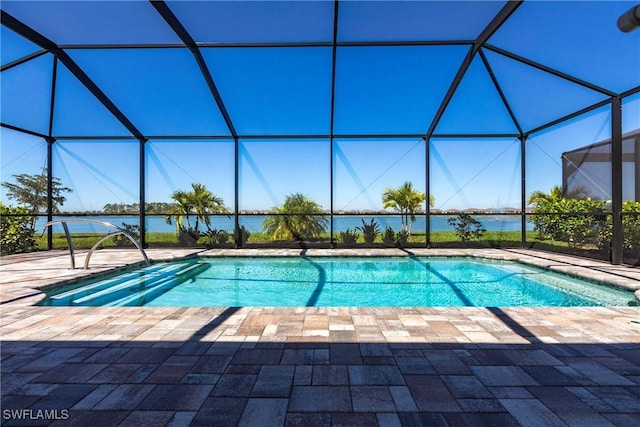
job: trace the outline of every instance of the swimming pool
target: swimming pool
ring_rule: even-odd
[[[633,304],[635,300],[632,292],[619,290],[514,262],[455,257],[304,257],[231,257],[213,258],[201,257],[157,264],[49,290],[40,305],[51,306],[170,306],[174,307],[209,306],[387,306],[482,306],[619,306]]]

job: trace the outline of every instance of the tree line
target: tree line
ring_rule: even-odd
[[[106,214],[138,214],[140,210],[140,203],[134,203],[128,204],[126,203],[106,203],[101,211]],[[168,202],[147,202],[145,205],[145,212],[148,214],[169,214],[175,210],[176,203]]]

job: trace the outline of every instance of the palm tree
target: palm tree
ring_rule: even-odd
[[[187,233],[197,240],[200,234],[200,222],[204,223],[208,231],[210,231],[210,220],[209,215],[223,213],[228,215],[229,211],[225,205],[222,198],[214,194],[203,184],[193,182],[191,191],[176,190],[171,197],[175,203],[173,212],[164,216],[166,224],[172,224],[172,220],[175,220],[176,226],[176,230],[179,235]],[[195,221],[193,228],[190,215],[195,215]]]
[[[578,185],[569,190],[565,195],[562,187],[556,185],[547,193],[542,192],[544,191],[539,190],[532,192],[527,202],[530,205],[534,205],[538,206],[542,203],[556,201],[560,200],[564,198],[569,199],[589,199],[591,196],[587,187],[583,185]]]
[[[177,233],[188,230],[192,228],[189,215],[191,214],[193,207],[188,192],[181,190],[176,190],[171,196],[175,203],[174,208],[172,213],[165,215],[165,223],[172,225],[172,219],[175,219]],[[184,225],[184,220],[186,220],[187,226],[185,229]]]
[[[426,200],[426,194],[414,189],[412,183],[407,181],[401,186],[397,188],[387,188],[384,192],[382,198],[384,209],[391,208],[400,213],[401,216],[402,230],[410,235],[411,233],[412,224],[415,220],[415,212],[421,209],[423,204]],[[431,207],[435,204],[435,198],[431,195],[428,200]]]
[[[563,199],[563,191],[561,187],[556,185],[547,193],[540,190],[534,191],[530,196],[527,202],[530,205],[539,205],[549,201],[558,200]]]
[[[275,207],[271,209],[272,215],[267,215],[263,223],[263,232],[269,235],[272,240],[296,240],[300,241],[310,238],[317,238],[325,231],[328,225],[328,220],[324,215],[325,213],[321,206],[311,199],[300,193],[294,193],[286,196],[285,202],[279,207]]]
[[[208,231],[211,231],[210,226],[210,219],[209,215],[214,214],[229,214],[229,209],[225,206],[222,198],[213,194],[212,192],[208,190],[204,184],[196,183],[192,184],[192,191],[189,192],[189,195],[193,210],[196,215],[195,226],[195,230],[198,231],[200,221],[203,221]]]

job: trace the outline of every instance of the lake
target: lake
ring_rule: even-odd
[[[381,232],[389,225],[396,231],[400,230],[401,226],[400,216],[379,216],[371,215],[351,216],[335,215],[334,220],[334,232],[340,232],[348,229],[353,230],[357,227],[362,225],[362,219],[369,223],[372,217],[379,223]],[[520,215],[479,215],[475,217],[487,231],[520,231],[521,225]],[[115,216],[98,216],[54,217],[54,220],[65,219],[88,219],[107,222],[122,227],[122,223],[137,225],[139,221],[138,215],[117,215]],[[146,221],[147,232],[175,232],[175,223],[171,225],[165,223],[163,216],[147,216]],[[266,215],[240,215],[240,225],[252,232],[260,232]],[[97,224],[85,223],[68,223],[69,230],[73,233],[103,233],[109,229]],[[447,223],[448,216],[441,215],[435,216],[431,215],[431,231],[453,231],[453,227]],[[211,218],[211,228],[232,231],[234,226],[233,216],[229,218],[217,216]],[[418,216],[413,225],[413,231],[424,231],[426,227],[425,216]],[[46,219],[40,218],[36,225],[36,232],[42,231]],[[64,232],[60,224],[53,227],[55,232]],[[527,230],[533,230],[533,224],[527,223]]]

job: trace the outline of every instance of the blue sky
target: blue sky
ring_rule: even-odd
[[[168,201],[171,193],[201,181],[234,208],[234,148],[230,133],[190,52],[184,48],[164,49],[69,49],[69,54],[142,133],[151,137],[145,149],[147,201]],[[380,209],[383,189],[410,181],[420,190],[426,191],[425,142],[418,138],[335,138],[331,160],[328,138],[308,139],[241,139],[239,149],[239,209],[267,209],[281,203],[287,194],[301,191],[329,209],[332,159],[335,210]],[[309,48],[204,48],[200,49],[239,135],[328,135],[331,130],[331,88],[332,48],[320,46]],[[344,46],[337,49],[334,134],[424,134],[468,49],[468,45],[444,46],[372,47]],[[640,30],[626,35],[615,28],[616,17],[635,2],[526,2],[490,40],[491,44],[616,92],[640,85]],[[432,139],[429,156],[431,193],[436,197],[436,209],[520,207],[520,147],[516,138],[489,138],[481,139]],[[326,42],[332,39],[333,2],[190,2],[167,2],[197,42]],[[342,2],[338,38],[343,41],[473,40],[503,2]],[[3,8],[58,43],[178,43],[176,36],[147,2],[92,3],[28,2],[3,2]],[[107,139],[103,141],[59,141],[54,144],[53,173],[74,190],[63,209],[97,210],[107,203],[136,203],[139,197],[138,142]],[[528,130],[602,100],[606,96],[485,49],[487,60],[522,128]],[[476,56],[436,129],[436,133],[518,133],[480,57]],[[527,193],[561,184],[560,153],[609,138],[611,113],[607,107],[532,136],[527,146]],[[48,133],[53,57],[49,54],[2,72],[2,122],[44,134]],[[126,136],[131,134],[59,63],[57,75],[53,136]],[[1,128],[1,177],[4,182],[16,173],[37,173],[46,161],[45,144],[38,138]],[[3,27],[1,35],[3,65],[40,49]],[[637,94],[624,102],[623,131],[640,128],[640,98]],[[216,135],[220,140],[186,140],[187,135]],[[463,19],[456,26],[447,24],[454,16]],[[174,135],[172,140],[153,139],[158,135]],[[216,26],[204,19],[213,16]]]

